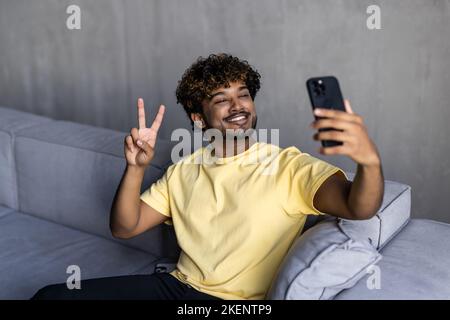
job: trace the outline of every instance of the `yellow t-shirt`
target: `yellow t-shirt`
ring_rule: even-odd
[[[220,158],[215,163],[208,147],[203,147],[169,167],[164,175],[140,196],[143,201],[159,212],[171,218],[168,222],[173,225],[181,252],[176,269],[170,273],[181,281],[204,293],[224,299],[264,299],[277,270],[293,241],[302,229],[308,214],[323,214],[313,206],[313,196],[320,186],[330,175],[343,170],[300,151],[295,146],[283,149],[271,144],[256,142],[247,150],[232,157]]]

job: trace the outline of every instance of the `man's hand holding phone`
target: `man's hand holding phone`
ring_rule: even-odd
[[[320,153],[326,155],[347,155],[357,163],[364,166],[379,166],[381,162],[376,146],[370,138],[362,117],[354,113],[348,100],[344,100],[345,107],[346,111],[335,110],[326,108],[320,108],[316,107],[314,110],[314,115],[321,118],[312,122],[310,126],[314,129],[331,128],[336,130],[325,131],[321,131],[314,134],[313,139],[318,141],[327,140],[331,140],[343,142],[342,145],[330,147],[321,147],[319,150]]]
[[[165,105],[160,105],[159,110],[150,128],[146,127],[144,103],[143,99],[139,98],[137,103],[139,128],[132,128],[129,135],[126,136],[124,143],[124,151],[128,166],[131,166],[145,169],[153,158],[158,131],[161,125],[165,109]]]

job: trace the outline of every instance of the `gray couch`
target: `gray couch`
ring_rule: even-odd
[[[177,260],[179,252],[173,227],[163,224],[133,239],[127,240],[114,239],[109,232],[109,212],[115,192],[125,167],[123,152],[123,140],[126,133],[64,121],[57,121],[44,117],[0,107],[0,299],[28,299],[40,288],[48,284],[65,282],[68,277],[67,266],[74,265],[80,266],[82,279],[155,272],[155,268]],[[351,236],[367,236],[374,247],[381,251],[383,258],[378,264],[382,271],[382,289],[369,290],[363,278],[351,288],[342,291],[334,298],[347,299],[450,298],[450,255],[446,249],[450,243],[450,226],[436,221],[415,219],[409,220],[410,202],[410,187],[399,183],[386,181],[386,192],[380,213],[370,221],[360,222],[336,221]],[[155,158],[145,175],[141,193],[161,176],[170,163],[171,141],[159,140]],[[318,221],[308,220],[308,229]]]

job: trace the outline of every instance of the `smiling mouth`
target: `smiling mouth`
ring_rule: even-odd
[[[226,122],[233,124],[242,125],[246,123],[249,117],[249,114],[245,113],[239,113],[241,114],[234,115],[225,119]]]

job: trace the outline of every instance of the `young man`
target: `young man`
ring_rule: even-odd
[[[277,146],[256,141],[244,133],[256,127],[257,117],[254,99],[260,87],[260,75],[247,62],[226,54],[220,54],[198,59],[183,75],[176,92],[178,102],[183,106],[191,121],[204,130],[216,129],[226,140],[212,139],[213,153],[207,152],[208,148],[202,148],[170,166],[162,178],[140,195],[140,191],[145,169],[153,158],[157,135],[165,112],[162,105],[151,127],[146,127],[143,100],[138,100],[139,129],[133,128],[125,140],[125,152],[127,167],[112,206],[110,226],[113,235],[118,238],[127,239],[138,235],[164,222],[173,224],[181,252],[176,269],[171,273],[82,280],[82,290],[67,290],[64,285],[49,286],[39,291],[35,298],[80,298],[205,299],[263,299],[278,267],[290,246],[303,227],[308,214],[328,214],[347,219],[367,219],[372,217],[380,207],[384,190],[381,160],[374,144],[369,137],[361,117],[353,113],[349,103],[345,100],[347,112],[324,110],[316,115],[324,117],[310,125],[315,129],[331,127],[342,130],[315,133],[314,140],[342,140],[343,145],[330,148],[321,148],[321,154],[340,154],[348,156],[357,163],[357,172],[353,182],[348,181],[342,170],[293,147],[282,149]],[[276,154],[267,161],[248,161],[256,152]],[[276,162],[276,169],[268,174],[262,174],[266,167]],[[230,133],[238,133],[236,140]],[[209,160],[197,162],[193,159]]]

